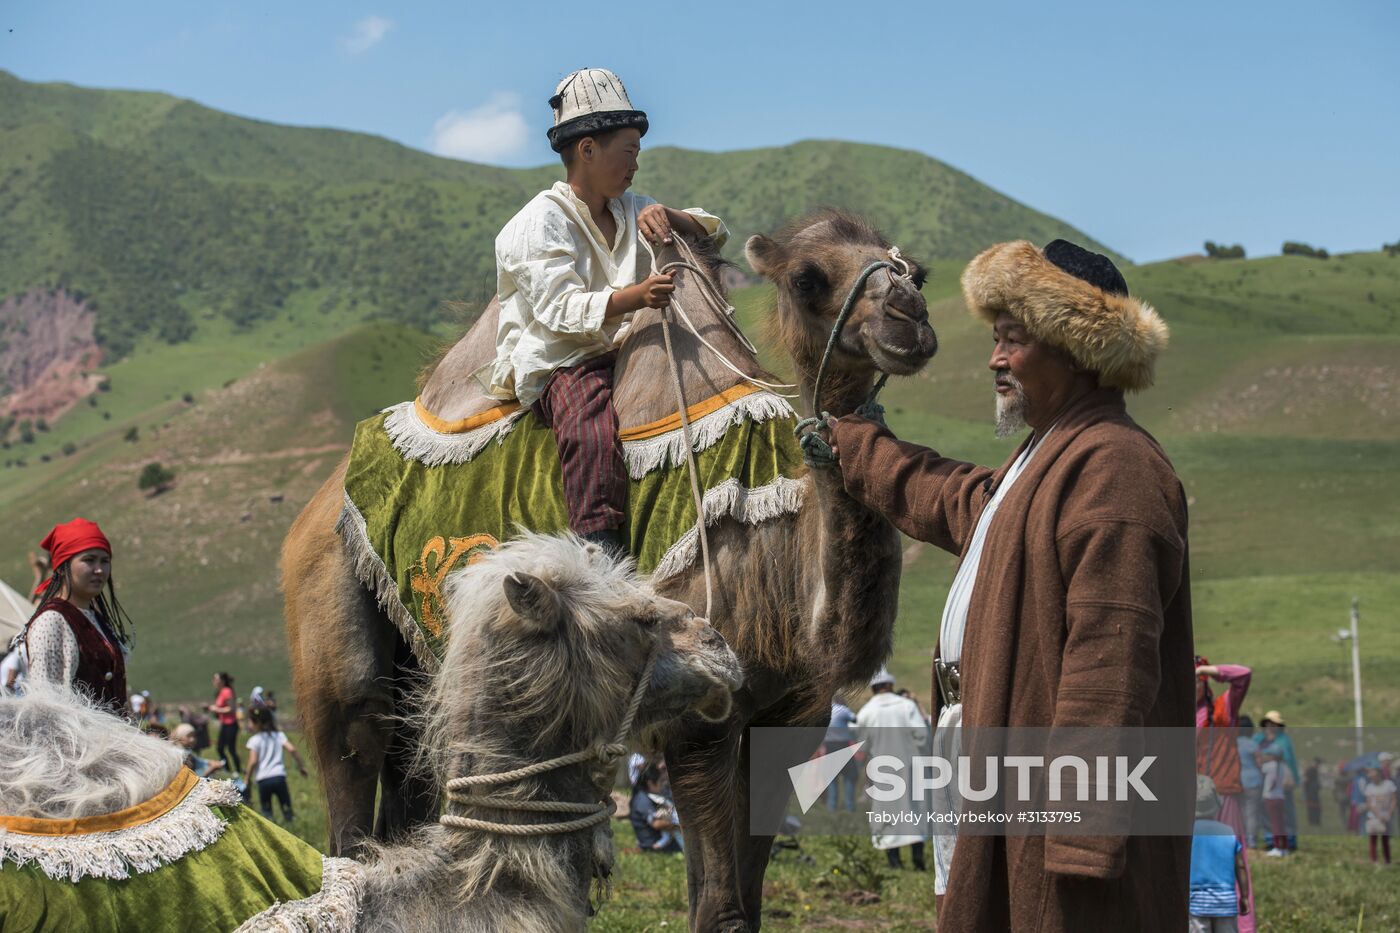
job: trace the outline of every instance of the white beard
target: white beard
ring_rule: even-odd
[[[1007,375],[1006,380],[1011,384],[1012,392],[1008,394],[996,394],[996,405],[995,435],[999,438],[1005,438],[1019,433],[1027,427],[1025,416],[1027,401],[1022,386],[1014,377]]]

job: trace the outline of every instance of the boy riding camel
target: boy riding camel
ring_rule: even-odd
[[[720,219],[698,208],[679,211],[629,192],[648,121],[645,113],[634,109],[619,78],[607,69],[582,69],[564,78],[550,100],[555,121],[547,136],[566,167],[566,179],[535,196],[503,229],[494,242],[501,310],[490,394],[529,406],[554,433],[560,456],[570,528],[582,537],[619,552],[627,551],[623,529],[627,477],[612,398],[615,353],[636,310],[667,307],[674,289],[671,275],[652,275],[651,256],[638,237],[669,245],[674,231],[723,244],[729,233]]]

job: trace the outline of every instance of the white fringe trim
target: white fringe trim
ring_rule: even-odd
[[[396,450],[406,459],[420,462],[429,466],[469,462],[492,442],[501,443],[528,409],[522,408],[472,431],[450,434],[436,431],[423,422],[417,412],[415,402],[411,400],[383,409],[389,414],[384,423],[384,428]]]
[[[787,514],[795,513],[801,509],[806,487],[802,481],[780,476],[771,484],[751,489],[744,488],[736,477],[707,490],[703,498],[704,521],[707,528],[727,515],[745,524],[753,525]],[[697,559],[699,552],[699,523],[689,529],[667,551],[652,573],[653,580],[664,580],[686,569]]]
[[[397,584],[380,557],[369,542],[365,520],[347,492],[344,496],[342,511],[335,527],[351,559],[354,573],[375,597],[380,608],[396,626],[425,670],[430,673],[436,671],[439,661],[430,649],[420,628],[399,597]]]
[[[691,422],[690,427],[693,450],[698,453],[719,442],[730,427],[748,420],[759,423],[772,419],[795,417],[795,412],[787,401],[769,391],[758,391],[738,398],[719,409]],[[683,427],[655,437],[623,443],[623,455],[631,478],[640,479],[655,470],[685,463],[685,439]]]
[[[66,836],[36,836],[0,830],[0,858],[22,866],[31,861],[50,879],[76,883],[87,876],[122,881],[133,874],[143,874],[172,863],[190,852],[202,850],[219,839],[227,824],[209,808],[213,806],[239,806],[242,802],[241,795],[231,782],[202,780],[177,806],[154,820],[143,825],[107,832]]]
[[[237,928],[235,933],[339,933],[356,929],[366,880],[365,868],[352,859],[323,857],[323,877],[320,892],[300,900],[277,903],[255,915]]]

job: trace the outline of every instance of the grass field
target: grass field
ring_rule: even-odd
[[[864,837],[813,837],[800,840],[800,850],[781,849],[771,864],[765,882],[765,929],[788,930],[824,929],[839,930],[932,931],[936,916],[931,876],[912,871],[906,852],[904,871],[892,871]],[[1299,854],[1283,861],[1251,853],[1260,933],[1384,933],[1400,927],[1400,865],[1386,872],[1368,864],[1365,839],[1343,836],[1306,836],[1301,841]],[[652,933],[687,929],[686,879],[683,856],[643,854],[638,850],[630,824],[625,819],[612,821],[616,854],[612,895],[589,928],[607,933]],[[297,818],[287,828],[323,851],[326,843],[325,818],[313,778],[288,777]]]

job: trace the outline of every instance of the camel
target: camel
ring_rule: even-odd
[[[724,719],[743,676],[737,659],[719,634],[685,604],[661,597],[623,561],[576,538],[525,534],[450,578],[446,603],[454,634],[441,665],[412,705],[425,741],[419,754],[451,798],[442,822],[420,827],[401,844],[368,847],[360,864],[341,858],[324,859],[322,893],[266,908],[248,921],[248,928],[483,933],[552,933],[584,929],[590,912],[590,888],[606,889],[612,865],[611,790],[627,736],[689,712],[703,720]],[[209,859],[246,858],[237,846],[219,846],[220,820],[200,805],[238,809],[238,792],[224,781],[201,781],[181,768],[182,752],[70,693],[40,691],[33,697],[0,699],[0,815],[52,821],[101,816],[147,803],[178,781],[195,783],[189,803],[158,818],[147,838],[54,839],[46,846],[0,838],[0,859],[40,862],[61,905],[71,872],[97,873],[99,877],[191,872],[180,888],[216,897],[218,909],[235,900],[224,893],[279,869],[276,862],[209,875]],[[272,848],[250,847],[254,859],[275,858],[290,847],[318,861],[320,856],[246,811],[239,811],[235,842],[255,832],[275,841]],[[123,855],[128,865],[107,858],[105,846]],[[242,903],[257,903],[258,892],[244,892]]]
[[[703,721],[725,719],[742,677],[738,661],[719,634],[685,604],[661,597],[603,549],[571,539],[526,534],[453,576],[447,594],[452,636],[442,663],[418,708],[423,736],[422,752],[442,787],[458,776],[498,774],[615,742],[634,691],[643,692],[631,729],[653,728],[690,711]],[[360,924],[365,930],[460,931],[535,933],[583,929],[589,912],[589,882],[607,883],[612,863],[610,791],[621,746],[545,773],[473,791],[479,796],[504,805],[562,801],[582,809],[607,801],[594,828],[529,837],[506,834],[509,829],[569,817],[466,803],[458,793],[450,793],[444,824],[466,814],[467,826],[434,824],[418,828],[402,843],[372,851]],[[478,828],[472,817],[509,824],[504,832]]]
[[[759,930],[763,884],[771,838],[748,836],[748,726],[825,725],[836,689],[871,676],[891,651],[901,565],[898,534],[889,523],[848,497],[835,469],[811,469],[801,479],[802,507],[755,526],[722,517],[708,529],[714,590],[711,622],[735,650],[746,673],[729,716],[715,724],[691,717],[653,733],[667,760],[685,834],[691,927],[698,930]],[[420,662],[366,589],[357,585],[351,558],[335,532],[345,472],[343,462],[295,521],[283,549],[283,583],[297,697],[326,779],[333,848],[346,851],[372,835],[383,839],[433,817],[437,789],[404,765],[421,739],[391,717]],[[818,370],[834,320],[868,265],[891,260],[891,245],[872,225],[844,212],[825,210],[800,218],[772,236],[752,236],[744,250],[752,267],[776,286],[777,299],[767,322],[771,337],[793,362],[804,413],[849,414],[867,399],[878,374],[909,375],[923,368],[938,348],[920,289],[927,272],[915,262],[896,256],[904,274],[881,270],[865,279],[828,363],[821,399],[813,398]],[[712,301],[719,259],[696,245],[695,258],[677,271],[676,303],[686,308],[707,348],[684,327],[673,327],[675,352],[687,404],[754,379],[771,380]],[[614,402],[623,429],[675,413],[657,312],[640,313],[619,352]],[[480,395],[469,375],[490,358],[494,303],[426,377],[419,400],[445,420],[468,417],[496,403]],[[659,592],[694,607],[706,606],[704,569],[698,562],[656,584]],[[686,259],[663,249],[658,266]],[[714,348],[734,367],[718,365]],[[382,796],[375,817],[375,780]]]

